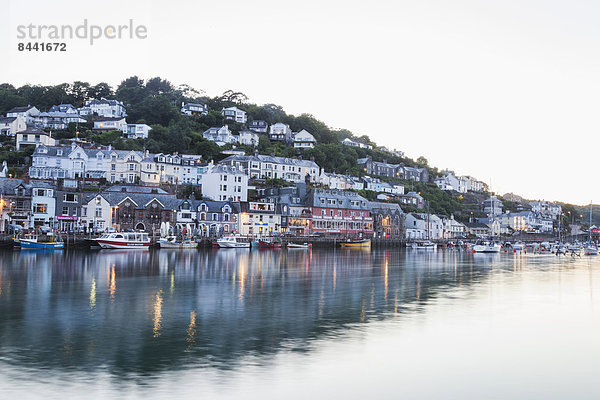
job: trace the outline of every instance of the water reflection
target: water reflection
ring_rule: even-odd
[[[249,251],[245,248],[201,251],[100,251],[95,253],[73,252],[33,252],[3,251],[0,258],[0,362],[16,367],[94,371],[102,367],[119,380],[131,375],[152,375],[168,370],[209,366],[226,370],[234,367],[247,356],[263,356],[264,362],[283,349],[310,353],[316,340],[344,335],[348,330],[360,329],[361,324],[423,312],[430,301],[442,295],[450,297],[465,296],[471,286],[485,282],[490,276],[519,273],[526,266],[545,269],[553,259],[517,254],[483,255],[448,251],[426,252],[391,250],[356,251],[340,250]],[[575,261],[563,259],[560,264],[567,267]],[[592,295],[590,271],[590,300]]]

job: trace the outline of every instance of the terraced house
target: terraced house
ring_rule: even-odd
[[[304,160],[296,158],[289,158],[261,155],[247,156],[233,155],[222,160],[220,164],[229,165],[240,169],[252,179],[265,179],[276,178],[285,180],[291,182],[304,182],[307,180],[311,182],[316,182],[320,174],[320,168],[314,161]]]

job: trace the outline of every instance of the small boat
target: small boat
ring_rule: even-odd
[[[473,252],[480,253],[499,253],[501,249],[501,245],[492,241],[478,241],[473,247]]]
[[[282,247],[282,243],[280,241],[274,240],[259,240],[259,248],[280,248]]]
[[[312,247],[312,244],[310,243],[302,243],[304,244],[292,243],[291,242],[287,244],[287,248],[292,249],[308,249]]]
[[[20,248],[23,250],[31,249],[40,250],[51,250],[64,249],[64,242],[60,241],[54,242],[40,242],[36,240],[24,239],[20,239]]]
[[[584,249],[584,254],[590,256],[597,256],[598,254],[598,248],[594,243],[590,242]]]
[[[12,238],[14,247],[20,247],[20,241],[25,239],[30,241],[37,242],[38,238],[39,235],[29,233],[31,234],[26,234],[22,237],[17,236]]]
[[[341,247],[346,248],[370,248],[371,246],[371,240],[369,239],[359,239],[355,240],[347,240],[343,241],[340,243]]]
[[[220,248],[249,248],[250,246],[250,242],[242,241],[242,238],[238,236],[232,235],[228,236],[226,236],[221,238],[217,240],[217,244],[218,244]]]
[[[518,251],[524,250],[525,246],[525,244],[524,243],[519,241],[520,242],[518,242],[511,244],[512,249]]]
[[[98,245],[103,249],[148,249],[150,244],[150,240],[146,232],[124,232],[122,233],[118,232],[116,233],[104,234],[95,240]]]
[[[160,248],[169,249],[192,249],[197,248],[197,243],[189,240],[177,241],[177,238],[174,236],[167,236],[169,237],[159,238],[158,244]]]
[[[407,247],[417,250],[434,250],[437,248],[437,244],[433,242],[429,241],[424,241],[426,242],[413,242],[408,244]]]

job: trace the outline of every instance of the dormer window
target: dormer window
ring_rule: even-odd
[[[58,149],[57,152],[57,156],[62,156],[63,152],[62,154],[62,149]],[[46,151],[44,150],[43,152],[45,153]]]

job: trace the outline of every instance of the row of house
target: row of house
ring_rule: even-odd
[[[98,192],[81,191],[77,180],[63,179],[54,183],[43,181],[0,178],[0,201],[1,231],[11,228],[55,229],[63,232],[100,231],[108,229],[157,231],[163,223],[168,223],[180,232],[185,231],[202,236],[218,236],[233,232],[251,236],[286,234],[298,235],[377,236],[403,238],[403,213],[398,205],[369,202],[357,193],[322,189],[306,189],[306,184],[300,183],[292,187],[276,189],[261,193],[261,200],[253,202],[203,199],[199,200],[181,199],[157,187],[115,185]]]
[[[452,171],[444,171],[443,175],[434,179],[434,183],[442,190],[449,191],[455,191],[461,193],[466,193],[470,191],[477,192],[487,191],[487,186],[484,182],[479,181],[472,177],[468,176],[458,176]]]
[[[426,168],[412,167],[406,166],[402,164],[392,164],[385,161],[381,162],[373,161],[371,157],[364,158],[359,158],[357,161],[358,165],[366,174],[370,175],[409,180],[420,182],[426,182],[430,179]]]

